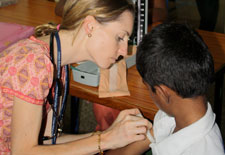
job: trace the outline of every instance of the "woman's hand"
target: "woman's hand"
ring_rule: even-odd
[[[114,149],[118,148],[123,147],[129,144],[137,141],[144,140],[146,137],[146,131],[150,129],[153,125],[146,119],[135,115],[141,114],[139,113],[141,112],[137,109],[130,109],[122,111],[121,111],[117,118],[111,126],[111,127],[102,133],[102,142],[101,144],[103,148],[110,149]]]

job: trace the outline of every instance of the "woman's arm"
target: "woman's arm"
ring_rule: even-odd
[[[59,144],[71,142],[75,140],[77,140],[89,137],[92,135],[93,135],[93,133],[79,134],[68,134],[62,133],[58,138],[57,136],[57,140],[56,144]],[[50,139],[48,140],[43,141],[44,144],[52,144],[52,140]]]
[[[38,138],[40,130],[42,118],[42,106],[31,104],[24,101],[16,97],[15,96],[14,101],[12,121],[12,138],[11,136],[12,144],[12,154],[52,154],[56,155],[58,154],[62,155],[67,154],[80,154],[78,155],[87,154],[94,154],[98,152],[98,135],[91,136],[78,140],[62,144],[52,145],[38,145]],[[102,150],[114,149],[125,146],[136,141],[142,140],[146,137],[143,135],[146,131],[146,126],[150,126],[150,123],[145,119],[139,117],[133,116],[141,112],[136,109],[132,109],[130,110],[126,110],[120,113],[117,119],[109,129],[105,131],[101,134],[101,146]]]

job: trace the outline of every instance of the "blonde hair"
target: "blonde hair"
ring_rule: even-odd
[[[130,0],[67,0],[64,7],[63,11],[62,22],[60,26],[60,31],[61,29],[66,30],[72,30],[79,29],[82,24],[82,23],[86,16],[90,15],[94,17],[98,22],[103,23],[113,21],[118,19],[121,14],[125,11],[130,11],[133,15],[134,17],[135,11],[134,6],[132,1]],[[45,30],[49,29],[50,30],[46,33],[50,34],[48,33],[56,30],[56,27],[57,26],[53,27],[46,25]],[[40,31],[38,34],[42,34],[41,33],[42,26],[41,29],[39,26],[39,29],[36,29]]]
[[[51,23],[47,23],[49,24],[38,25],[40,26],[35,27],[35,32],[34,36],[37,37],[39,37],[47,35],[51,33],[52,32],[56,31],[57,29],[57,24]]]

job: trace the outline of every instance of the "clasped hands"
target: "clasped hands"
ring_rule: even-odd
[[[137,141],[143,140],[147,137],[146,136],[147,131],[151,129],[153,124],[146,119],[142,117],[140,117],[141,115],[140,111],[137,109],[127,109],[129,110],[124,110],[120,112],[117,118],[113,123],[107,130],[102,133],[103,134],[105,135],[103,141],[109,141],[110,139],[110,143],[106,143],[111,146],[104,146],[107,148],[114,149],[126,146],[127,145]]]

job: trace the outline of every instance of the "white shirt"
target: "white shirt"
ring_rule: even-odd
[[[174,133],[173,133],[175,126],[175,119],[169,116],[161,110],[158,111],[154,119],[153,132],[154,130],[154,141],[150,145],[153,155],[224,155],[224,147],[220,131],[215,121],[215,115],[212,110],[211,106],[208,102],[208,106],[206,114],[199,120],[192,124]]]

